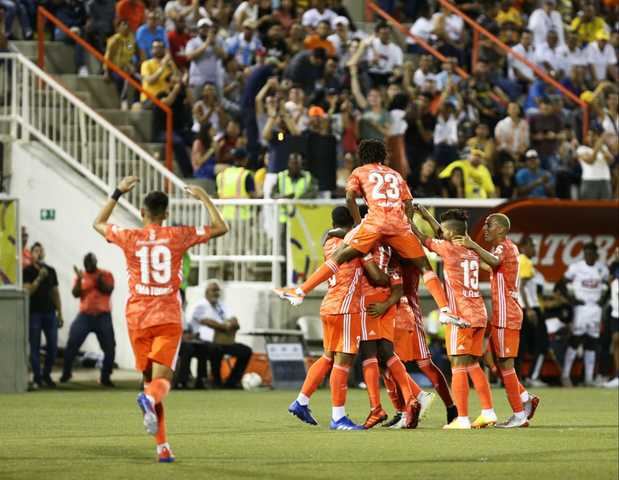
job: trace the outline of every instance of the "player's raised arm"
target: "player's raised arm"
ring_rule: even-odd
[[[219,210],[214,205],[210,197],[204,189],[196,185],[187,185],[184,190],[191,196],[201,201],[208,212],[211,223],[210,226],[211,234],[211,238],[216,238],[225,235],[229,230],[228,226]]]
[[[423,245],[426,241],[432,238],[432,236],[427,235],[418,228],[412,220],[414,212],[417,211],[421,214],[424,219],[429,222],[435,234],[438,235],[441,230],[440,225],[436,220],[424,207],[417,205],[413,204],[412,201],[407,201],[405,204],[407,211],[407,215],[409,215],[409,209],[412,209],[412,213],[409,217],[411,230]]]
[[[501,259],[493,254],[489,252],[482,247],[474,241],[467,235],[462,236],[457,236],[452,239],[452,244],[463,246],[467,248],[476,252],[480,256],[481,260],[491,267],[496,269],[501,263]]]
[[[375,286],[380,286],[384,287],[388,286],[390,282],[389,277],[384,271],[380,269],[378,265],[374,261],[372,251],[365,256],[363,260],[363,264],[364,270],[371,284]]]
[[[354,190],[346,189],[346,203],[349,210],[353,218],[355,225],[359,225],[361,222],[361,216],[359,208],[356,201],[357,194]]]
[[[122,179],[113,193],[97,216],[93,223],[93,228],[101,235],[105,238],[107,223],[118,201],[122,195],[133,189],[139,180],[137,176],[127,176]]]

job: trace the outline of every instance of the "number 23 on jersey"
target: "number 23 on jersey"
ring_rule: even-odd
[[[372,192],[372,198],[376,200],[383,200],[387,199],[394,200],[400,199],[400,195],[399,180],[397,176],[391,173],[382,174],[377,172],[371,172],[369,175],[369,180],[374,186]]]

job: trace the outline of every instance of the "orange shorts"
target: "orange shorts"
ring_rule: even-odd
[[[425,333],[422,327],[416,325],[412,330],[396,328],[394,332],[394,349],[400,359],[404,362],[425,360],[431,358],[431,354],[428,348],[426,341]]]
[[[485,327],[471,328],[460,328],[454,325],[448,324],[445,332],[446,346],[447,354],[451,356],[462,355],[470,355],[479,357],[483,354]]]
[[[357,354],[360,338],[360,313],[354,313],[352,314],[344,314],[322,315],[321,317],[323,328],[323,347],[325,351],[342,353]]]
[[[425,256],[423,248],[420,242],[410,229],[404,230],[400,233],[392,235],[386,235],[382,232],[379,225],[368,222],[364,219],[347,243],[349,246],[366,255],[376,244],[381,243],[389,245],[404,259],[412,259]]]
[[[371,316],[367,311],[361,311],[361,340],[364,341],[386,339],[392,342],[394,341],[395,320],[397,313],[397,306],[393,305],[380,317]],[[371,297],[366,297],[366,305],[373,303],[373,302]]]
[[[166,366],[174,371],[182,338],[182,327],[180,323],[169,323],[141,329],[129,329],[129,335],[135,358],[136,369],[142,372],[146,371],[153,362]]]
[[[499,358],[516,358],[518,354],[520,338],[520,330],[504,328],[500,328],[493,325],[491,327],[490,336],[491,346],[495,354]]]

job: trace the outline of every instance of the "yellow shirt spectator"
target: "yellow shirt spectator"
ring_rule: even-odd
[[[467,160],[458,160],[451,163],[439,173],[439,178],[444,179],[449,178],[452,172],[456,168],[460,168],[463,173],[465,198],[476,199],[482,199],[494,197],[495,187],[493,183],[491,174],[487,167],[480,162],[483,151],[478,160],[473,161]]]
[[[170,81],[173,71],[169,64],[163,65],[162,59],[152,58],[143,62],[141,68],[142,85],[143,89],[156,97],[160,93],[169,91],[170,87]],[[148,83],[147,78],[160,70],[161,67],[163,70],[154,82]],[[142,94],[141,101],[147,100],[146,95]]]
[[[535,275],[535,271],[532,260],[524,254],[519,254],[519,275],[521,279],[529,279]]]
[[[499,10],[495,18],[496,22],[500,26],[508,22],[512,23],[518,26],[522,26],[522,15],[520,11],[511,5],[510,8],[506,11],[502,9]]]
[[[577,34],[578,38],[581,43],[589,43],[595,41],[597,38],[598,33],[608,31],[608,27],[605,21],[600,17],[596,16],[589,21],[584,21],[579,17],[575,18],[570,25],[570,29]]]
[[[110,37],[107,42],[107,48],[105,53],[105,57],[117,66],[123,70],[131,72],[133,71],[133,61],[136,51],[136,46],[134,36],[129,30],[126,34],[119,32]]]

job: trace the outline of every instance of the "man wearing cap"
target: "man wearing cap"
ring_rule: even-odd
[[[234,56],[239,64],[246,67],[254,64],[257,52],[263,48],[262,43],[255,31],[256,25],[252,20],[248,19],[242,23],[242,31],[228,38],[226,42],[225,48],[228,55]]]
[[[540,168],[540,162],[537,151],[530,149],[525,153],[525,167],[520,169],[516,174],[517,196],[521,198],[543,198],[554,197],[554,181],[552,175],[547,171]]]
[[[616,82],[619,80],[617,73],[617,57],[614,49],[608,41],[610,37],[606,30],[600,30],[596,35],[596,41],[592,41],[585,49],[585,54],[594,84],[609,79]]]
[[[251,171],[247,169],[247,153],[245,149],[241,148],[233,149],[232,155],[234,159],[234,166],[227,167],[216,176],[217,191],[219,199],[249,199],[255,197],[255,186],[253,176]],[[249,206],[234,207],[236,206],[225,205],[222,210],[223,217],[228,221],[235,220],[249,220],[251,216],[251,212]]]
[[[337,16],[332,20],[331,26],[334,32],[326,38],[334,47],[336,56],[340,58],[344,57],[347,52],[350,40],[351,40],[349,30],[349,22],[347,18],[343,16]]]
[[[552,29],[556,30],[560,44],[564,44],[564,29],[561,14],[556,10],[556,0],[542,0],[542,5],[531,13],[528,24],[528,29],[532,31],[535,46],[541,45],[546,42],[548,31]]]
[[[188,42],[186,48],[186,58],[190,62],[189,77],[189,85],[192,90],[193,98],[198,98],[204,85],[208,82],[213,83],[221,90],[220,59],[223,59],[225,54],[222,46],[216,36],[216,30],[211,21],[207,18],[202,18],[197,22],[198,30],[198,35]]]
[[[592,3],[588,3],[583,6],[582,14],[574,18],[569,27],[571,31],[577,34],[580,43],[589,43],[598,40],[598,35],[602,32],[608,33],[609,28],[604,19],[596,15],[595,5]]]

